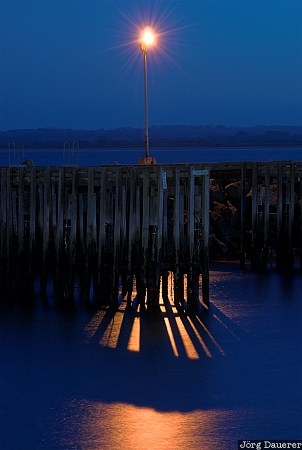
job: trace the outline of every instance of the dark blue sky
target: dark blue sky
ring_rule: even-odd
[[[158,46],[148,52],[149,102],[149,125],[180,124],[210,124],[243,125],[271,124],[302,125],[302,0],[207,0],[139,1],[91,0],[0,0],[0,125],[1,129],[48,127],[93,129],[131,126],[143,128],[143,60],[136,43],[140,26],[153,24],[158,33]]]

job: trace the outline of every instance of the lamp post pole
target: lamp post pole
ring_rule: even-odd
[[[148,124],[148,106],[147,85],[147,50],[146,45],[141,44],[141,50],[143,54],[144,66],[144,103],[145,123],[145,158],[149,158],[149,145]]]
[[[142,41],[139,45],[140,50],[143,54],[144,74],[144,111],[145,133],[145,157],[140,159],[140,164],[156,164],[155,158],[150,157],[149,150],[149,144],[148,121],[148,103],[147,80],[147,53],[148,45],[153,45],[154,35],[149,31],[144,33]]]

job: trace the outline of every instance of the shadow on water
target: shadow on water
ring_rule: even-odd
[[[283,289],[285,281],[279,277],[256,277],[232,270],[232,282],[226,273],[218,270],[212,273],[212,301],[208,312],[204,309],[195,314],[187,314],[173,303],[173,296],[161,301],[160,310],[155,314],[141,311],[134,297],[131,308],[122,300],[116,310],[76,307],[68,311],[40,304],[26,311],[16,306],[2,310],[0,325],[1,354],[1,401],[2,407],[0,431],[6,444],[13,434],[16,421],[21,426],[20,437],[28,435],[27,429],[35,423],[31,438],[35,441],[34,433],[45,433],[45,422],[55,435],[69,414],[81,422],[84,409],[91,412],[92,405],[130,405],[163,413],[193,414],[197,411],[210,413],[214,411],[263,410],[272,424],[283,410],[283,427],[292,434],[299,429],[301,416],[297,411],[302,402],[301,380],[302,376],[301,335],[300,331],[301,303],[296,300],[301,287],[300,277],[290,290],[291,302],[284,306]],[[274,299],[267,298],[274,285]],[[105,410],[98,412],[100,419]]]
[[[130,403],[141,406],[148,406],[157,410],[166,411],[172,410],[187,411],[210,408],[221,405],[244,403],[251,400],[249,393],[234,396],[239,380],[242,375],[238,369],[245,359],[239,351],[249,343],[250,339],[232,323],[226,320],[221,312],[215,308],[210,313],[190,316],[178,311],[172,312],[162,312],[156,316],[145,314],[139,316],[125,309],[121,323],[116,315],[106,314],[88,345],[89,351],[85,356],[89,358],[93,355],[94,361],[92,365],[87,361],[84,377],[87,383],[83,384],[84,394],[90,392],[91,397],[100,401]],[[99,380],[98,386],[91,382],[96,376]],[[117,338],[115,328],[121,328]],[[229,387],[225,389],[226,381]]]
[[[246,406],[256,402],[254,392],[260,382],[258,367],[264,359],[258,341],[246,333],[213,304],[208,312],[203,311],[196,315],[188,315],[168,302],[162,303],[160,312],[156,314],[142,313],[133,308],[128,309],[123,301],[117,311],[105,310],[85,311],[85,323],[81,322],[84,315],[78,311],[51,311],[50,317],[34,312],[22,315],[22,323],[16,335],[21,339],[12,349],[12,343],[8,346],[10,354],[6,354],[7,385],[12,389],[22,389],[22,396],[34,396],[42,402],[46,393],[52,390],[57,398],[70,397],[84,398],[101,402],[119,402],[151,407],[163,411],[187,411],[217,407]]]

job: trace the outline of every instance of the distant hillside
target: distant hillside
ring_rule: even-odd
[[[302,126],[262,126],[248,127],[204,125],[195,126],[179,125],[167,125],[163,126],[154,126],[149,129],[150,144],[155,147],[180,146],[196,147],[209,146],[257,146],[288,145],[298,146],[302,145]],[[58,129],[45,128],[37,129],[9,130],[0,132],[0,144],[1,148],[11,145],[22,146],[26,148],[62,148],[69,142],[78,142],[81,148],[132,147],[140,147],[144,141],[144,129],[126,128],[90,130]]]

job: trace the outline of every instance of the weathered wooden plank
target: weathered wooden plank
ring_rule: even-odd
[[[181,276],[180,269],[180,216],[180,172],[177,166],[174,171],[174,180],[175,178],[174,187],[174,197],[173,220],[173,233],[174,255],[175,260],[174,263],[174,302],[177,306],[181,302],[183,302],[183,290],[181,289],[180,280]]]
[[[168,189],[167,172],[164,168],[164,170],[162,170],[162,178],[163,200],[163,210],[162,214],[163,220],[162,241],[162,247],[163,259],[167,259],[169,250],[168,247],[168,220],[172,219],[167,215],[169,214],[168,207]],[[171,259],[171,254],[170,257]]]
[[[76,254],[77,213],[77,174],[74,167],[69,169],[70,170],[71,186],[71,193],[68,189],[68,195],[65,189],[65,202],[67,206],[65,210],[64,231],[64,240],[65,254],[64,252],[65,268],[64,293],[65,298],[69,303],[74,301],[75,272]]]
[[[72,170],[72,184],[71,193],[70,216],[70,252],[71,264],[75,265],[76,259],[76,241],[77,237],[78,207],[78,196],[77,175],[77,171],[74,167]]]
[[[125,251],[127,251],[127,269],[126,280],[124,280],[125,285],[123,287],[123,294],[126,295],[127,293],[127,306],[130,307],[131,305],[133,287],[134,265],[135,240],[136,218],[137,211],[136,204],[136,183],[135,172],[129,168],[127,169],[128,187],[128,192],[125,193],[126,197],[126,202],[128,197],[129,204],[128,208],[129,209],[125,211],[126,215],[128,212],[127,221],[123,225],[128,231],[127,235],[124,235],[125,243]]]
[[[51,198],[50,193],[51,193],[50,184],[50,167],[46,167],[44,174],[43,197],[41,194],[41,199],[43,199],[43,205],[41,205],[41,210],[43,207],[43,217],[42,228],[42,258],[41,289],[41,293],[46,296],[47,286],[47,279],[49,262],[48,255],[49,248],[50,226]]]
[[[118,284],[120,265],[121,234],[121,225],[122,227],[121,218],[121,214],[122,210],[121,203],[121,181],[119,175],[119,169],[114,169],[115,177],[114,211],[113,224],[114,222],[113,231],[113,253],[112,276],[112,293],[111,304],[114,306],[118,306]]]
[[[246,257],[246,226],[245,222],[246,206],[246,182],[247,172],[246,163],[243,163],[241,169],[241,190],[240,213],[240,265],[242,268],[245,267]]]
[[[7,190],[8,186],[7,177],[8,168],[0,168],[1,180],[1,199],[0,230],[0,289],[0,293],[6,290],[7,270],[8,253],[7,228],[7,219],[8,221],[7,212],[7,207],[8,195]]]
[[[290,183],[289,196],[289,225],[288,230],[289,246],[291,252],[293,248],[292,236],[293,234],[294,219],[295,203],[295,164],[291,162],[290,166],[289,183]]]
[[[94,194],[94,168],[90,167],[88,169],[88,194],[87,217],[87,238],[86,238],[90,254],[91,253],[95,252],[97,240],[96,235],[96,198]]]
[[[20,260],[21,256],[24,251],[24,167],[18,167],[18,204],[17,209],[18,207],[17,218],[17,225],[18,245],[18,259]]]
[[[195,187],[195,183],[194,168],[190,167],[188,174],[188,186],[187,201],[188,205],[187,216],[187,233],[188,253],[189,251],[188,260],[188,264],[186,268],[187,276],[187,299],[188,307],[193,308],[196,306],[196,293],[194,287],[194,269],[193,265],[194,243],[194,207]]]
[[[209,297],[210,299],[209,290],[209,185],[210,171],[208,167],[204,168],[207,172],[202,179],[202,226],[203,244],[202,253],[203,257],[202,264],[202,300],[205,306],[209,307]]]
[[[155,309],[159,307],[160,282],[161,268],[161,262],[163,258],[162,251],[163,247],[162,243],[163,233],[163,205],[164,195],[163,176],[163,172],[161,168],[157,168],[157,178],[156,201],[154,205],[154,210],[155,218],[151,219],[155,226],[153,233],[154,239],[151,241],[154,246],[152,249],[151,254],[152,274],[153,276],[151,289],[152,291],[152,308]]]
[[[57,298],[61,300],[64,299],[64,282],[65,270],[64,259],[63,257],[65,253],[64,244],[64,205],[65,185],[64,183],[65,179],[64,174],[65,172],[63,167],[60,167],[58,171],[58,182],[57,205],[57,222],[55,240],[55,247],[54,286],[54,290]]]
[[[277,239],[279,239],[281,231],[283,219],[283,167],[282,163],[278,163],[277,182]]]
[[[164,213],[164,194],[165,192],[163,180],[164,180],[164,173],[162,169],[159,169],[158,174],[158,190],[157,197],[158,195],[157,209],[156,214],[157,212],[157,240],[158,254],[157,258],[158,262],[162,257],[161,253],[162,251],[163,245],[162,238],[163,240],[163,235]]]
[[[252,266],[254,265],[255,251],[255,246],[257,242],[258,226],[258,206],[259,200],[258,177],[258,164],[253,162],[252,167],[252,206],[251,241],[251,256]]]
[[[37,210],[36,195],[37,184],[36,181],[36,169],[34,166],[31,171],[30,190],[30,235],[29,252],[31,256],[30,260],[31,259],[35,253],[34,252],[35,248],[36,230],[36,208]]]
[[[12,200],[12,186],[11,181],[13,169],[10,166],[7,170],[7,186],[6,190],[7,194],[6,211],[7,211],[6,234],[5,238],[6,244],[6,291],[10,288],[12,280],[12,265],[11,261],[13,257],[13,250],[12,241],[13,241],[12,237],[14,229],[13,224],[13,215],[12,211],[13,207]]]
[[[140,294],[140,304],[142,308],[144,308],[145,302],[145,290],[147,286],[147,276],[148,248],[149,233],[150,217],[150,206],[149,187],[149,183],[148,168],[144,167],[143,170],[143,176],[142,199],[142,229],[141,233],[142,239],[142,250],[143,262],[142,271],[142,281],[143,285]]]
[[[100,288],[103,257],[104,247],[105,249],[106,233],[106,201],[107,179],[107,173],[105,168],[102,168],[101,171],[100,201],[99,216],[99,223],[98,246],[98,277],[97,279],[98,289]]]
[[[269,232],[269,222],[270,200],[270,164],[266,162],[265,167],[265,186],[264,207],[264,224],[263,228],[264,240],[264,248],[267,249],[269,244],[268,242]]]
[[[191,166],[188,176],[189,189],[188,194],[188,212],[187,216],[188,224],[188,229],[187,236],[189,248],[189,253],[190,261],[192,262],[193,255],[194,241],[194,208],[195,186],[195,178],[193,173],[194,169]]]

